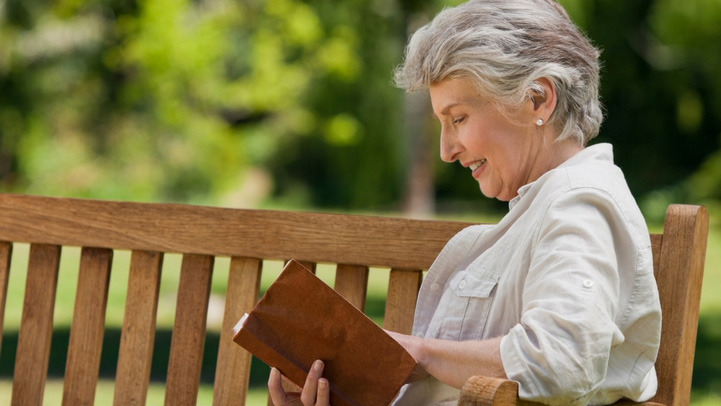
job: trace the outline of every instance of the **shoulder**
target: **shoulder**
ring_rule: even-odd
[[[558,194],[576,189],[590,189],[613,196],[617,196],[624,199],[631,195],[622,170],[614,164],[611,146],[607,144],[602,144],[587,148],[558,167],[548,172],[541,177],[538,182],[544,190],[544,194],[553,193]]]
[[[618,238],[620,233],[629,236],[638,249],[650,245],[647,225],[641,211],[626,182],[622,170],[613,164],[590,163],[571,166],[554,171],[539,192],[539,196],[545,196],[545,222],[547,226],[550,219],[555,222],[582,228],[586,223],[599,227],[608,229]]]
[[[622,170],[613,162],[613,151],[610,144],[599,144],[585,149],[558,167],[544,174],[538,181],[539,185],[537,196],[550,201],[558,199],[571,199],[575,196],[582,198],[589,195],[595,195],[599,199],[612,202],[624,211],[634,211],[633,216],[640,215],[637,204],[629,188]]]

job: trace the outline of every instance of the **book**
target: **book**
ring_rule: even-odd
[[[385,406],[391,403],[416,366],[416,362],[408,352],[379,326],[297,261],[291,260],[252,310],[241,319],[234,328],[234,341],[271,367],[275,367],[292,382],[302,387],[313,362],[319,358],[325,364],[323,375],[330,384],[330,404],[334,406]]]

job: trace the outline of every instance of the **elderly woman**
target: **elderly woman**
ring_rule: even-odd
[[[518,382],[520,398],[558,405],[610,404],[622,398],[643,401],[655,395],[657,384],[654,366],[660,337],[661,313],[652,267],[652,256],[648,230],[620,169],[614,165],[611,145],[585,146],[598,132],[603,117],[598,97],[598,53],[554,0],[475,0],[444,11],[411,37],[404,63],[396,73],[396,83],[409,90],[428,88],[435,115],[441,123],[441,158],[447,162],[458,162],[469,169],[484,195],[509,202],[509,211],[497,225],[469,227],[452,238],[436,259],[423,283],[418,299],[412,336],[391,333],[414,357],[423,369],[401,391],[394,405],[454,405],[464,382],[473,375],[504,377]],[[327,382],[320,378],[323,364],[319,362],[303,391],[303,405],[327,404]],[[287,396],[280,388],[277,371],[269,384],[272,396],[282,406]]]

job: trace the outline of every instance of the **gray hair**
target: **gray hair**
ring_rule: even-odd
[[[556,108],[547,123],[558,131],[557,141],[574,137],[582,146],[598,134],[603,115],[598,93],[599,83],[599,52],[573,23],[560,5],[555,0],[472,0],[456,7],[443,9],[432,21],[415,32],[409,41],[403,63],[395,71],[395,85],[410,91],[420,89],[448,78],[463,78],[470,81],[479,92],[505,111],[522,106],[530,95],[543,93],[543,88],[535,79],[547,78],[554,84],[557,95]]]

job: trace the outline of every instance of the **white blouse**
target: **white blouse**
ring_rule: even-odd
[[[460,341],[485,339],[501,336],[501,357],[507,377],[518,382],[520,398],[561,405],[609,404],[623,397],[638,401],[647,400],[655,394],[657,386],[654,364],[660,339],[661,311],[653,271],[651,246],[647,226],[619,168],[614,165],[611,144],[600,144],[584,149],[570,159],[519,190],[519,195],[511,201],[509,213],[496,225],[477,225],[463,230],[451,239],[432,265],[422,285],[417,303],[413,331],[416,336]],[[460,391],[431,378],[404,386],[394,406],[455,405]]]

